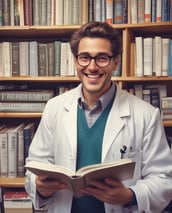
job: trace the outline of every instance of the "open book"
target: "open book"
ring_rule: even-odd
[[[47,178],[52,179],[56,179],[67,185],[73,192],[74,196],[78,197],[81,196],[80,189],[85,187],[88,186],[91,180],[103,181],[106,178],[114,178],[122,181],[124,180],[131,179],[133,176],[135,164],[131,159],[125,158],[127,159],[121,159],[117,161],[108,163],[93,164],[93,165],[86,166],[81,168],[75,173],[70,170],[69,169],[62,166],[51,164],[34,161],[32,161],[28,162],[25,166],[25,168],[33,173],[38,176],[47,176]]]

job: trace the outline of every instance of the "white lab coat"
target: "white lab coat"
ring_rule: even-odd
[[[115,161],[121,157],[120,149],[122,145],[127,145],[127,151],[124,157],[130,157],[136,161],[136,168],[134,178],[124,182],[125,185],[132,188],[136,194],[138,206],[125,208],[122,206],[110,205],[105,203],[105,207],[106,213],[138,212],[155,213],[162,212],[162,210],[172,198],[172,155],[168,147],[160,117],[159,110],[146,103],[134,96],[122,90],[117,86],[116,96],[114,100],[113,105],[108,118],[104,134],[102,150],[102,162]],[[30,147],[29,156],[26,161],[35,160],[57,164],[65,166],[75,171],[76,165],[77,131],[77,105],[78,97],[80,93],[81,84],[78,87],[61,95],[49,100],[46,106],[39,126]],[[50,199],[41,199],[36,192],[35,183],[35,176],[28,172],[25,186],[33,201],[36,208],[48,208],[49,213],[71,213],[72,195],[69,190],[65,190],[55,193]]]

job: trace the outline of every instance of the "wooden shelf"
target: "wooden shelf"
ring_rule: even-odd
[[[42,115],[41,111],[40,113],[34,112],[0,112],[0,118],[41,118]]]
[[[25,182],[25,177],[18,177],[16,178],[0,178],[0,187],[19,188],[24,188]]]

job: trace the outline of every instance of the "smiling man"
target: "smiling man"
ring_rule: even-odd
[[[125,156],[133,159],[136,163],[135,173],[133,179],[124,182],[106,177],[104,182],[92,181],[90,185],[85,188],[81,189],[83,196],[79,198],[75,198],[70,190],[67,186],[57,180],[50,180],[45,177],[38,177],[30,172],[26,172],[26,189],[33,201],[35,208],[42,209],[48,209],[48,213],[109,213],[114,212],[121,213],[138,212],[157,213],[162,211],[172,198],[172,157],[166,139],[159,112],[159,109],[155,108],[142,100],[122,90],[116,83],[111,80],[112,73],[117,67],[119,63],[119,57],[122,51],[121,42],[121,35],[110,25],[106,23],[96,22],[92,22],[84,25],[72,35],[70,43],[78,76],[81,82],[79,86],[71,90],[48,101],[42,116],[41,121],[31,144],[27,161],[35,160],[64,166],[75,171],[84,166],[91,164],[117,161],[121,156],[121,147],[125,147]]]

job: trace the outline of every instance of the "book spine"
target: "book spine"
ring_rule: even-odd
[[[131,20],[131,24],[136,24],[137,22],[137,13],[138,15],[137,8],[137,0],[131,0],[130,8]]]
[[[23,135],[24,139],[24,159],[25,161],[28,156],[29,147],[31,143],[34,133],[34,123],[29,123],[24,129]]]
[[[13,132],[9,130],[7,134],[8,136],[8,177],[11,178],[17,177],[17,132]]]
[[[162,66],[162,54],[161,56],[162,50],[162,38],[159,36],[155,36],[154,40],[155,39],[154,43],[155,41],[154,50],[155,50],[154,52],[155,58],[154,56],[155,62],[155,75],[157,76],[161,76],[162,74],[161,70]]]
[[[95,0],[94,3],[94,17],[95,21],[102,21],[102,4],[101,0]]]
[[[64,1],[62,0],[55,0],[55,25],[63,25],[64,23]]]
[[[20,71],[19,69],[20,76],[29,76],[29,42],[27,41],[22,41],[20,42],[19,43],[19,65]]]
[[[145,4],[144,0],[138,0],[138,6],[137,4],[138,10],[138,23],[144,23],[144,18],[145,6],[144,2]]]
[[[45,0],[41,0],[40,11],[40,25],[42,25],[46,26],[47,24],[47,1]]]
[[[89,22],[94,21],[94,0],[88,0],[88,20]]]
[[[41,1],[39,0],[34,0],[32,1],[33,7],[33,25],[39,25],[40,23],[40,7],[41,3],[40,5]]]
[[[115,0],[114,3],[114,23],[117,24],[122,24],[123,22],[123,1],[121,0]]]
[[[32,76],[38,76],[38,45],[37,41],[30,41],[29,44],[29,75]]]
[[[162,38],[162,76],[168,76],[168,72],[169,60],[169,53],[170,43],[170,39],[166,38]]]
[[[19,70],[20,70],[19,63],[19,42],[12,42],[12,76],[18,76],[20,75]]]
[[[48,62],[48,76],[54,76],[55,71],[54,73],[55,65],[55,52],[54,43],[52,42],[53,43],[48,43],[47,46]]]
[[[2,22],[4,26],[9,25],[10,25],[10,1],[8,0],[9,1],[6,0],[2,0]]]
[[[145,0],[145,6],[144,19],[145,24],[146,23],[150,23],[151,21],[151,0]]]
[[[169,58],[168,71],[168,76],[172,76],[172,39],[170,39],[169,52]]]
[[[38,46],[38,75],[41,76],[47,76],[48,74],[48,63],[47,58],[48,60],[47,53],[47,44],[45,43],[39,43]]]
[[[156,7],[156,22],[161,22],[162,18],[161,13],[161,0],[157,0]]]
[[[161,17],[162,15],[162,22],[166,22],[169,21],[170,11],[170,7],[169,0],[164,0],[160,3],[162,4],[162,8],[161,13],[162,13]]]
[[[77,16],[78,14],[79,20],[77,22],[77,23],[82,24],[83,24],[87,23],[89,19],[89,15],[87,14],[89,14],[88,9],[88,0],[81,0],[83,1],[78,0],[78,4],[81,8],[81,12],[79,14],[78,10],[80,11],[78,7],[77,8],[77,12],[75,16]]]
[[[169,8],[170,8],[169,11],[170,9],[170,14],[169,21],[172,21],[172,0],[170,0],[170,1],[169,5],[170,3]]]
[[[143,41],[143,53],[144,51],[143,62],[144,76],[152,76],[152,53],[153,43],[153,39],[151,38],[144,38]]]
[[[1,132],[0,133],[0,163],[1,173],[1,177],[7,177],[8,175],[8,148],[7,150],[8,145],[7,132],[5,131]]]
[[[128,23],[128,0],[123,0],[123,23]]]
[[[60,72],[61,62],[61,41],[56,41],[54,42],[55,52],[55,71],[54,75],[56,76],[60,76]]]
[[[3,20],[2,9],[2,1],[0,1],[0,26],[4,25],[3,24]]]
[[[2,42],[2,51],[3,65],[2,64],[3,68],[3,72],[5,77],[11,77],[11,47],[12,49],[11,44],[11,42]]]
[[[14,0],[10,0],[9,2],[10,10],[10,26],[14,26],[15,25],[14,14]]]
[[[24,25],[28,26],[32,26],[33,25],[32,12],[33,11],[32,8],[33,4],[32,6],[32,1],[30,0],[24,0]]]
[[[136,37],[135,40],[135,44],[136,52],[135,50],[136,59],[135,61],[136,63],[135,76],[139,77],[143,76],[143,38],[141,37]]]
[[[156,8],[157,0],[152,0],[152,6],[151,11],[152,15],[151,18],[151,22],[156,22]]]
[[[106,21],[107,23],[112,24],[113,22],[113,0],[106,0]]]
[[[17,176],[19,177],[23,177],[24,175],[25,170],[24,169],[24,161],[25,163],[24,158],[24,133],[23,129],[21,130],[19,130],[18,133],[18,139],[17,154]]]

